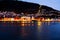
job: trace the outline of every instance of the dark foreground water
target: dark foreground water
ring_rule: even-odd
[[[10,22],[7,22],[3,23],[5,22],[0,22],[0,40],[60,40],[60,22],[38,22],[34,21],[33,23],[28,23],[24,26],[22,26],[20,22],[12,22],[14,23]]]

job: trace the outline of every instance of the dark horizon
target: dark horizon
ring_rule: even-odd
[[[0,0],[1,1],[19,1],[17,0]]]

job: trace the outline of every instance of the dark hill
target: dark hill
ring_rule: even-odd
[[[50,7],[43,5],[41,5],[41,8],[47,10],[48,11],[52,11],[50,10],[56,11],[56,10]]]
[[[41,13],[46,14],[44,13],[50,14],[48,13],[52,14],[50,13],[57,14],[58,14],[59,10],[53,9],[52,7],[44,6],[46,5],[41,5],[41,9],[40,7]]]
[[[38,4],[25,2],[19,1],[0,1],[0,10],[5,11],[14,11],[19,13],[22,12],[29,12],[36,13],[38,10],[40,5]]]
[[[43,5],[38,5],[40,4],[26,2],[20,1],[0,1],[0,11],[13,11],[19,13],[23,12],[26,13],[31,13],[29,14],[33,13],[33,14],[38,12],[40,6],[41,6],[40,11],[43,12],[44,10],[44,13],[48,13],[46,12],[51,13],[52,10],[53,13],[57,13],[59,11],[57,10],[56,10],[50,7]]]

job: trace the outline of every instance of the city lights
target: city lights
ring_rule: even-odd
[[[8,11],[5,11],[1,12],[0,10],[0,21],[12,21],[10,22],[14,21],[18,21],[16,22],[22,21],[22,23],[27,23],[28,22],[29,23],[34,20],[37,21],[60,21],[60,19],[57,19],[57,20],[53,18],[49,19],[51,18],[47,17],[49,18],[39,17],[38,18],[39,14],[39,10],[37,14],[29,14],[25,15],[24,13],[17,14],[17,13],[10,11],[12,12]],[[38,16],[33,16],[36,15]],[[41,16],[41,13],[40,15]],[[29,15],[29,16],[28,17],[28,15]]]

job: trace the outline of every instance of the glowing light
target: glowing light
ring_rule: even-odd
[[[21,26],[25,26],[24,22],[22,25],[21,23]]]
[[[37,22],[38,26],[41,26],[41,22],[39,21]]]
[[[37,22],[37,28],[39,29],[37,29],[40,33],[40,28],[42,24],[42,22],[40,21]]]
[[[14,21],[14,18],[11,18],[11,21]]]
[[[33,18],[32,16],[32,20],[35,20],[34,16]]]
[[[40,21],[60,21],[60,19],[56,19],[58,20],[54,19],[46,18],[47,19],[43,18],[37,18],[31,17],[33,18],[24,16],[22,17],[18,18],[20,17],[16,18],[1,18],[0,21],[15,21],[19,22],[20,21],[24,21],[21,23],[26,22],[24,23],[29,23],[33,20]]]
[[[43,21],[46,19],[42,18],[42,22]]]
[[[45,19],[45,21],[51,21],[51,19],[47,18],[49,19]]]

